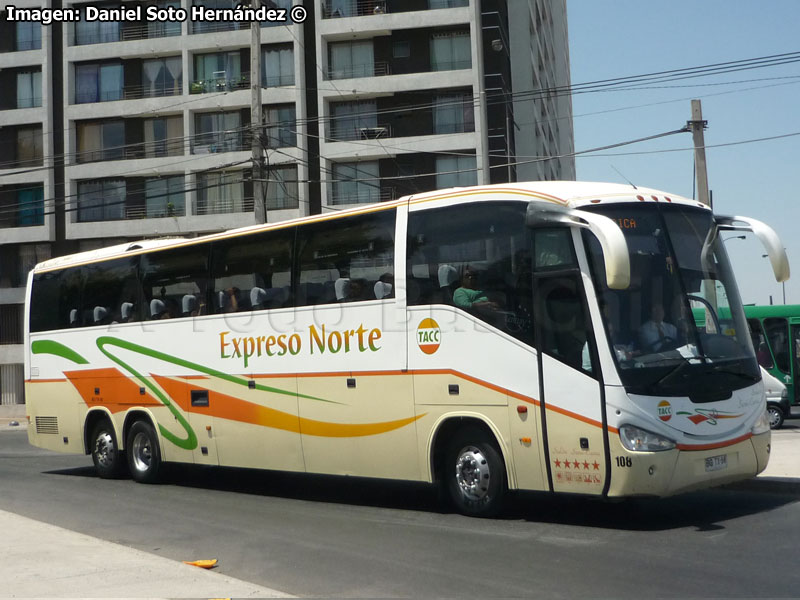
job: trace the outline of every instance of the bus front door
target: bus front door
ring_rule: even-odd
[[[602,495],[606,482],[607,466],[604,429],[602,388],[596,363],[594,342],[579,273],[563,271],[536,277],[535,303],[537,346],[539,350],[540,393],[543,451],[548,466],[547,473],[552,491]]]

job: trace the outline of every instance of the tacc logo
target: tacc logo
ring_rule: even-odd
[[[441,341],[441,331],[437,322],[429,317],[421,321],[417,329],[417,344],[422,352],[429,355],[435,353],[439,348]]]
[[[665,422],[670,420],[672,416],[672,409],[671,405],[668,401],[664,400],[658,404],[657,408],[657,412],[658,416],[661,420]]]

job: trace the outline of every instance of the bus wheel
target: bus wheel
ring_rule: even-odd
[[[136,421],[131,427],[127,439],[127,454],[129,469],[133,479],[141,483],[157,483],[161,464],[160,450],[155,429],[146,421]]]
[[[124,457],[119,450],[115,433],[112,425],[107,420],[103,420],[95,426],[92,434],[91,443],[91,454],[97,473],[101,478],[112,479],[121,477],[124,473],[125,461]]]
[[[505,467],[500,453],[493,439],[481,430],[472,428],[459,431],[449,445],[446,455],[443,482],[456,509],[464,515],[479,517],[489,517],[497,514],[501,509],[506,488]]]
[[[768,415],[769,419],[770,429],[779,429],[782,427],[784,420],[784,414],[782,410],[778,407],[770,404],[767,408]]]

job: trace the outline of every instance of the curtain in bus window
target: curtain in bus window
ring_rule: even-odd
[[[30,189],[20,190],[18,193],[18,226],[30,226],[43,225],[44,221],[44,192],[43,187],[37,187]]]

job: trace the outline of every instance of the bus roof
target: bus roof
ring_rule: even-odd
[[[446,189],[407,196],[394,201],[372,204],[336,212],[297,218],[286,221],[254,225],[193,238],[177,237],[150,239],[125,243],[109,247],[58,257],[41,262],[34,267],[34,272],[47,271],[137,254],[151,250],[195,244],[236,235],[281,228],[298,224],[339,218],[346,215],[388,209],[407,203],[412,206],[435,202],[438,206],[470,201],[500,201],[549,202],[572,208],[603,203],[628,202],[665,202],[709,209],[699,202],[653,189],[637,187],[628,184],[564,181],[511,183]]]

